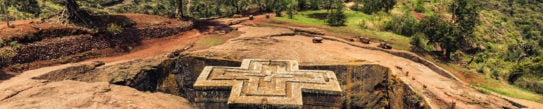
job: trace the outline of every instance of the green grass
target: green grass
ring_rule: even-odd
[[[327,12],[324,10],[318,10],[314,11],[306,11],[298,12],[292,20],[287,17],[279,17],[272,19],[275,21],[301,25],[308,26],[312,26],[321,28],[329,30],[334,36],[342,38],[352,38],[358,35],[370,38],[374,40],[381,41],[385,41],[392,44],[395,49],[405,50],[409,50],[411,45],[409,44],[410,38],[387,31],[380,31],[380,27],[386,20],[390,19],[391,15],[384,13],[379,13],[374,15],[370,15],[360,12],[355,11],[345,10],[345,14],[347,17],[347,22],[345,26],[335,27],[331,27],[327,25],[324,19],[313,18],[309,16],[312,14],[322,14]],[[368,28],[361,28],[360,26],[361,22],[367,22],[364,24],[368,25]]]
[[[485,81],[487,83],[471,83],[471,85],[479,88],[497,93],[503,95],[511,97],[529,100],[541,103],[543,103],[543,96],[519,87],[505,83],[502,82],[497,80],[494,80],[490,78],[486,78]]]
[[[210,47],[219,45],[223,43],[223,41],[219,39],[215,38],[212,36],[208,37],[206,37],[200,40],[199,43],[207,47]]]

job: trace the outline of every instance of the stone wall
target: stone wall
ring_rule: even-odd
[[[342,65],[310,66],[301,66],[300,69],[309,69],[330,70],[335,72],[343,88],[344,92],[342,100],[343,108],[349,107],[353,109],[362,108],[368,108],[372,109],[381,108],[404,109],[413,109],[428,108],[427,103],[408,86],[400,80],[392,75],[390,69],[384,66],[369,64],[363,65]]]
[[[40,42],[28,44],[29,45],[24,45],[19,49],[17,53],[18,55],[13,58],[14,62],[19,63],[24,63],[33,61],[38,60],[47,60],[59,58],[65,56],[73,55],[79,53],[87,51],[94,49],[102,49],[110,47],[109,43],[105,40],[98,40],[90,35],[79,35],[75,36],[68,36],[50,39],[45,40]]]

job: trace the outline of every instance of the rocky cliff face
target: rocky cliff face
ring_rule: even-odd
[[[360,108],[368,108],[372,109],[381,108],[404,109],[412,109],[429,108],[426,102],[404,83],[399,80],[395,75],[391,75],[391,72],[389,68],[378,65],[368,64],[363,65],[325,65],[307,66],[303,66],[299,69],[330,70],[335,72],[344,90],[344,94],[342,103],[344,108],[351,108],[355,109]]]
[[[185,98],[196,107],[205,108],[228,108],[227,102],[230,91],[229,89],[208,91],[204,93],[196,90],[192,87],[202,70],[206,66],[231,66],[236,67],[240,66],[241,62],[237,61],[209,59],[197,57],[183,56],[182,57],[166,59],[154,59],[138,60],[117,64],[119,65],[96,67],[82,66],[63,71],[58,71],[47,74],[37,78],[60,81],[68,79],[89,82],[109,82],[113,84],[124,85],[132,87],[141,91],[161,92],[179,96]],[[428,108],[427,103],[423,99],[410,89],[411,88],[392,75],[389,68],[378,65],[368,64],[363,65],[302,65],[299,69],[316,70],[327,70],[334,71],[344,92],[340,99],[334,101],[333,99],[322,101],[323,96],[308,94],[303,94],[304,108],[328,108],[332,107],[339,108],[386,108],[401,109],[408,108],[412,109],[419,108]],[[56,75],[65,75],[63,76],[54,76]]]

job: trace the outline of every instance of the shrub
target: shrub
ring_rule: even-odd
[[[411,51],[421,52],[425,51],[426,46],[425,42],[426,42],[424,34],[420,33],[416,33],[418,34],[413,35],[411,38],[410,44],[413,45],[411,49],[413,50]]]
[[[489,57],[487,53],[483,52],[482,53],[478,53],[477,52],[476,57],[474,61],[476,63],[482,63],[486,61],[484,60],[489,58],[487,57]]]
[[[19,43],[16,41],[10,41],[12,42],[8,43],[8,47],[9,46],[13,48],[16,49],[20,47]]]
[[[426,10],[422,1],[423,0],[418,0],[418,1],[415,6],[415,9],[413,9],[417,12],[422,13],[426,11],[424,10]]]
[[[523,48],[525,53],[530,56],[536,56],[540,54],[540,51],[539,50],[541,49],[538,43],[534,41],[530,41],[526,42],[526,43],[522,45],[522,49]]]
[[[540,81],[543,76],[543,65],[543,61],[537,59],[532,62],[528,63],[524,63],[519,65],[514,66],[510,73],[508,80],[510,82],[518,85],[521,87],[526,88],[530,90],[535,91],[538,93],[543,93],[543,85]]]
[[[3,59],[10,59],[16,56],[17,54],[17,52],[11,47],[2,47],[4,48],[0,48],[0,58]]]
[[[123,30],[124,29],[120,26],[116,24],[112,23],[110,24],[108,24],[107,31],[111,33],[117,34],[122,32]]]
[[[364,20],[362,19],[359,23],[358,25],[360,29],[367,29],[368,27],[366,24],[366,20]]]
[[[4,42],[1,38],[0,40],[0,46],[1,48],[4,44]]]
[[[397,2],[396,0],[362,0],[362,4],[364,4],[364,5],[361,10],[365,13],[370,14],[377,13],[375,12],[383,11],[387,12],[393,9]]]
[[[384,29],[386,30],[390,30],[395,33],[407,36],[411,36],[415,34],[417,32],[418,22],[415,17],[408,12],[405,12],[408,14],[397,16],[393,16],[391,20],[386,22],[385,23]]]
[[[343,11],[343,2],[341,1],[335,1],[335,9],[332,9],[329,14],[327,18],[328,18],[327,21],[328,25],[333,26],[344,26],[347,18]]]

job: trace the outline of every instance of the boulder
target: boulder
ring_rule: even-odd
[[[385,42],[381,42],[378,47],[382,48],[383,49],[392,49],[392,46],[389,44]]]
[[[243,17],[243,16],[239,14],[236,14],[231,17],[233,18],[239,18]]]
[[[323,39],[322,37],[314,37],[312,41],[314,42],[312,43],[322,43]]]
[[[368,44],[370,44],[371,40],[368,38],[364,37],[360,37],[359,39],[361,43]]]

